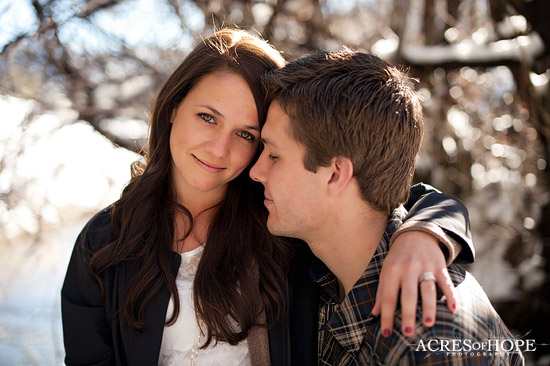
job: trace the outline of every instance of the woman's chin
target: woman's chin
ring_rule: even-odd
[[[216,182],[199,181],[193,183],[192,186],[196,191],[204,193],[213,193],[217,191],[224,192],[225,192],[227,187],[228,183],[226,183],[220,184]]]

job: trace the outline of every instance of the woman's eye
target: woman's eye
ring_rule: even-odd
[[[275,160],[279,158],[278,157],[272,154],[268,154],[268,158],[271,160]]]
[[[252,134],[246,131],[241,131],[237,134],[241,137],[245,139],[250,141],[254,141],[255,140],[255,136]]]
[[[215,123],[215,120],[213,116],[209,114],[204,113],[200,113],[199,116],[202,119],[206,122],[209,123]]]

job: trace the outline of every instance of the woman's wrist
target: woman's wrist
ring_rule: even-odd
[[[398,236],[406,232],[413,231],[421,231],[430,234],[438,239],[441,249],[445,257],[447,265],[449,265],[453,263],[462,249],[458,242],[452,238],[438,225],[430,222],[422,221],[405,221],[392,236],[390,243],[390,246],[396,240]]]

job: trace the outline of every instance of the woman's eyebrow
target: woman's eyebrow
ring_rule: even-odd
[[[210,105],[200,105],[198,106],[203,107],[209,109],[211,112],[220,117],[225,118],[225,116],[220,112],[212,106]]]
[[[226,118],[225,117],[222,113],[212,106],[210,105],[200,105],[198,106],[203,107],[210,110],[212,113],[222,118]],[[244,129],[248,129],[253,130],[260,132],[260,128],[256,126],[249,125],[245,125],[241,127]]]

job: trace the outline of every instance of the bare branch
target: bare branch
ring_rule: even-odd
[[[277,4],[273,7],[273,12],[271,15],[269,20],[264,28],[263,35],[266,39],[271,39],[273,35],[273,31],[275,23],[276,20],[280,13],[283,11],[286,0],[277,0]]]
[[[538,34],[534,33],[525,36],[520,36],[514,39],[497,41],[484,45],[478,45],[471,42],[464,44],[425,46],[409,44],[402,46],[402,56],[408,64],[419,65],[430,65],[437,66],[447,64],[470,65],[491,65],[506,64],[512,62],[530,62],[545,52],[544,45]]]
[[[27,34],[21,34],[16,37],[16,38],[9,42],[4,46],[0,52],[0,57],[4,55],[3,54],[8,52],[10,48],[16,47],[19,42],[20,42],[28,36]]]
[[[137,153],[141,153],[142,147],[138,146],[138,142],[135,140],[116,135],[102,126],[101,123],[104,119],[115,117],[114,113],[110,110],[106,110],[97,108],[88,108],[80,111],[79,119],[82,120],[88,121],[93,128],[102,135],[108,139],[114,144],[125,148],[129,150]]]
[[[44,17],[44,9],[43,7],[38,0],[33,0],[31,4],[32,4],[33,8],[34,8],[37,15],[38,19],[42,20]]]
[[[87,18],[97,11],[107,9],[116,5],[122,2],[121,0],[90,0],[85,2],[85,5],[75,17],[82,18]]]
[[[180,12],[179,10],[178,1],[176,0],[168,0],[169,7],[170,6],[173,10],[175,14],[176,14],[178,18],[180,23],[180,26],[183,30],[186,26],[186,23],[184,18]]]
[[[509,0],[510,4],[522,15],[523,15],[532,26],[540,35],[546,46],[546,55],[550,55],[550,22],[548,22],[548,14],[550,14],[550,2],[542,0],[534,1]]]

